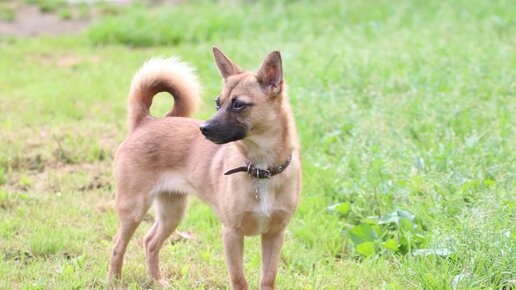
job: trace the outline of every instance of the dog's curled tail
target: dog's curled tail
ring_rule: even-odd
[[[153,58],[145,63],[134,76],[132,82],[129,97],[129,130],[133,131],[145,120],[153,117],[149,114],[153,98],[157,93],[166,92],[170,93],[174,99],[174,105],[172,109],[166,116],[185,117],[191,116],[198,106],[200,91],[201,89],[196,75],[192,67],[176,58]]]

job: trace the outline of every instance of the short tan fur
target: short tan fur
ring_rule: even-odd
[[[262,262],[261,289],[274,289],[280,254],[286,227],[295,211],[299,200],[301,187],[301,168],[299,142],[283,79],[282,61],[279,51],[269,54],[257,72],[246,72],[217,49],[213,48],[214,57],[224,82],[218,101],[219,108],[216,114],[205,122],[189,118],[199,103],[200,86],[192,68],[176,59],[154,59],[148,62],[138,71],[133,80],[129,98],[129,135],[116,152],[114,163],[114,173],[116,188],[115,202],[120,222],[115,238],[109,267],[108,282],[112,283],[113,278],[120,277],[124,255],[128,242],[153,202],[157,210],[156,222],[144,237],[145,259],[149,277],[164,286],[168,284],[161,275],[159,265],[159,252],[163,243],[176,228],[185,214],[188,194],[197,196],[211,207],[221,221],[225,256],[231,287],[235,289],[249,289],[244,275],[243,256],[244,236],[262,235]],[[257,179],[244,172],[224,176],[225,171],[244,165],[246,161],[260,168],[270,168],[282,164],[291,154],[292,162],[283,172],[268,179],[259,179],[259,191],[256,197]],[[163,91],[171,93],[175,100],[173,109],[164,118],[153,118],[149,111],[154,95]]]

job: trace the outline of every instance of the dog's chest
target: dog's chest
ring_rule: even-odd
[[[257,198],[256,199],[253,193],[253,205],[250,210],[243,213],[242,222],[242,228],[245,235],[256,235],[274,231],[278,228],[283,227],[287,220],[288,212],[284,210],[284,205],[278,200],[276,192],[270,186],[262,185],[259,189],[258,193],[256,194]]]
[[[257,185],[255,189],[255,196],[256,202],[253,208],[254,213],[261,216],[270,217],[275,205],[276,197],[275,193],[268,184],[263,185]]]

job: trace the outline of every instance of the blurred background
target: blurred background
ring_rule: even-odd
[[[285,76],[303,150],[303,188],[301,204],[288,229],[278,277],[278,289],[513,289],[516,285],[516,243],[514,177],[516,170],[515,131],[516,6],[513,1],[500,0],[410,1],[406,0],[250,1],[124,1],[0,0],[0,289],[61,289],[104,288],[111,243],[118,221],[112,204],[113,188],[111,165],[115,149],[126,136],[126,100],[132,75],[148,59],[155,56],[179,56],[197,68],[203,87],[203,103],[195,118],[206,119],[214,113],[214,100],[221,88],[221,80],[210,52],[214,44],[243,67],[253,71],[271,50],[281,50]],[[208,207],[192,198],[187,216],[162,250],[162,268],[173,289],[227,289],[226,267],[223,260],[220,224]],[[154,212],[149,212],[129,246],[120,288],[136,289],[156,287],[147,280],[143,263],[142,237],[153,222]],[[246,240],[246,272],[252,287],[258,286],[260,262],[259,237]],[[163,116],[172,107],[172,97],[159,93],[152,106],[153,116]]]

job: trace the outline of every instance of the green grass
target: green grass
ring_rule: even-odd
[[[15,8],[8,4],[9,3],[4,3],[0,1],[0,21],[11,22],[15,20],[16,19],[16,15]]]
[[[0,40],[0,269],[0,288],[46,289],[103,288],[111,244],[118,222],[112,204],[113,194],[111,168],[113,152],[126,135],[126,97],[133,72],[147,59],[156,55],[178,55],[198,68],[204,88],[203,105],[196,118],[206,119],[214,112],[213,101],[222,85],[209,48],[215,44],[245,68],[256,68],[267,53],[275,48],[282,51],[285,74],[303,148],[303,192],[300,206],[288,230],[278,278],[278,289],[502,289],[516,284],[515,119],[516,10],[510,1],[395,1],[382,1],[268,2],[249,4],[195,2],[171,7],[135,5],[121,9],[124,13],[106,13],[85,34],[75,37]],[[178,230],[191,232],[194,238],[188,241],[173,235],[162,251],[162,266],[174,289],[208,289],[228,287],[219,224],[208,207],[193,199],[188,214]],[[153,286],[147,281],[143,261],[142,237],[153,221],[151,212],[129,245],[121,286],[134,289]],[[258,285],[260,258],[258,237],[246,239],[246,272],[252,286]],[[162,115],[170,107],[170,98],[160,95],[152,111]]]
[[[35,5],[43,12],[47,12],[47,13],[51,12],[55,12],[61,8],[62,7],[67,5],[67,1],[65,0],[23,0],[22,2],[29,5]]]

